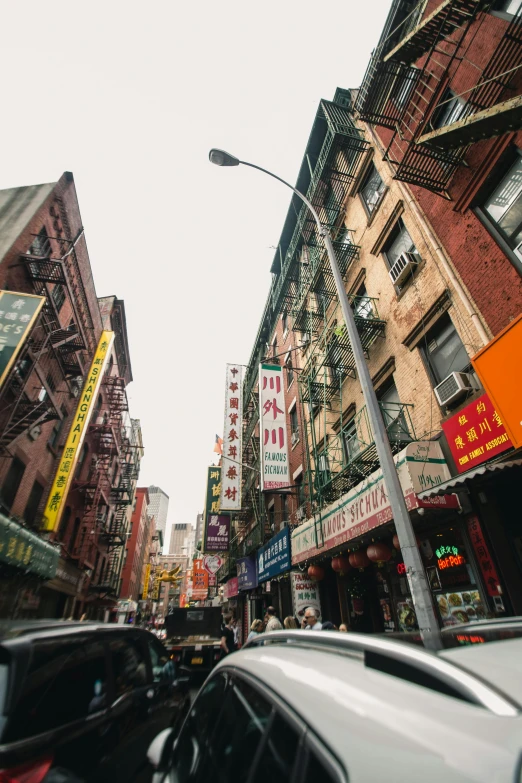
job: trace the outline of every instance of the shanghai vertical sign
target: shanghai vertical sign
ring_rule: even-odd
[[[281,366],[261,364],[259,370],[259,398],[260,420],[261,464],[261,489],[265,491],[282,489],[290,486],[288,451],[288,441],[283,380],[283,372]]]
[[[222,473],[220,504],[220,510],[237,511],[241,509],[241,476],[242,440],[242,366],[234,364],[226,364],[225,406],[223,440]]]
[[[44,530],[55,531],[58,527],[77,462],[78,457],[92,413],[94,405],[111,350],[114,339],[114,332],[103,330],[87,376],[58,466],[54,481],[44,511]]]

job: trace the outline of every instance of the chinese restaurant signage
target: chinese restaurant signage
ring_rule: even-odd
[[[493,559],[491,557],[487,543],[484,539],[480,523],[476,515],[471,515],[467,520],[467,526],[468,532],[482,575],[483,580],[489,596],[493,597],[501,595],[500,582]]]
[[[484,387],[494,408],[500,416],[513,446],[517,448],[522,447],[522,395],[520,391],[522,384],[522,313],[509,324],[492,340],[472,358],[472,364]]]
[[[36,574],[46,579],[51,580],[56,576],[58,567],[60,553],[60,549],[43,540],[36,534],[0,513],[0,563],[16,567],[25,572]]]
[[[14,363],[45,302],[45,297],[1,290],[0,295],[0,388]]]
[[[114,340],[114,331],[103,331],[91,364],[90,369],[78,402],[68,435],[44,512],[44,529],[52,531],[57,529],[65,505],[65,501],[74,473],[78,457],[91,416]]]
[[[458,470],[461,474],[512,447],[512,443],[497,411],[486,393],[441,424]]]
[[[290,544],[290,532],[287,526],[277,534],[271,538],[269,542],[258,550],[257,557],[258,582],[262,583],[279,575],[287,571],[291,568]]]
[[[193,600],[203,600],[207,598],[208,594],[208,571],[203,567],[203,563],[201,559],[197,559],[193,561],[193,583],[192,596]]]
[[[154,601],[159,601],[161,581],[160,583],[161,569],[156,566],[154,570],[153,579],[153,585],[152,590],[150,598]]]
[[[442,570],[453,567],[465,565],[465,559],[460,552],[458,547],[454,545],[441,545],[435,550],[435,554],[438,560],[437,563],[438,568]]]
[[[249,590],[258,586],[257,563],[256,558],[250,555],[249,557],[241,558],[236,561],[239,590]]]
[[[150,563],[145,566],[144,585],[142,595],[142,600],[146,600],[148,598],[149,588],[149,584],[151,571],[151,567]]]
[[[292,595],[294,615],[301,620],[304,616],[305,610],[309,607],[314,608],[317,612],[320,620],[321,616],[321,609],[318,584],[309,578],[306,574],[299,571],[293,571],[290,575],[292,590]]]
[[[260,441],[261,445],[261,487],[262,491],[282,489],[291,485],[289,470],[288,447],[288,441],[283,380],[283,371],[280,366],[261,364],[259,370]]]
[[[242,442],[242,369],[241,365],[226,364],[225,410],[223,440],[222,473],[220,504],[220,510],[241,510],[241,476]]]
[[[224,551],[228,551],[230,538],[230,515],[224,515],[208,514],[205,530],[204,550],[208,552],[215,551],[219,552]]]
[[[238,579],[237,577],[232,577],[224,586],[224,595],[225,601],[238,595],[239,590]]]
[[[292,534],[292,563],[297,564],[317,555],[322,554],[392,520],[391,506],[387,494],[381,469],[378,469],[355,487],[310,520],[295,529]],[[428,499],[419,499],[419,493],[439,485],[451,477],[439,444],[433,441],[412,442],[401,452],[394,459],[408,510],[419,508],[459,508],[457,495],[443,495]]]
[[[203,520],[204,518],[203,547],[203,551],[208,551],[205,545],[207,534],[207,525],[209,514],[215,515],[219,514],[220,505],[221,483],[221,466],[210,466],[207,471],[207,479]]]

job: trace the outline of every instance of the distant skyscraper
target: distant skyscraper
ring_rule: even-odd
[[[165,541],[165,530],[166,526],[169,501],[169,496],[160,488],[156,486],[151,486],[148,488],[149,500],[148,513],[150,516],[154,516],[156,529],[161,531],[164,539],[164,549],[167,550],[167,545]]]
[[[198,544],[202,537],[203,527],[203,513],[197,515],[196,523],[195,538],[195,547],[197,548]]]
[[[194,529],[192,525],[187,523],[177,523],[172,525],[171,531],[169,551],[169,555],[191,555],[193,548],[193,537]]]

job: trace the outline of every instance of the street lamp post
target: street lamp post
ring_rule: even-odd
[[[304,202],[313,216],[325,244],[338,295],[367,409],[386,489],[389,499],[418,621],[420,631],[427,646],[437,650],[441,646],[437,636],[438,625],[425,572],[393,458],[389,440],[365,358],[354,316],[342,279],[329,230],[322,224],[316,211],[308,199],[299,191],[283,179],[263,168],[239,159],[222,150],[212,149],[209,154],[210,161],[219,166],[237,166],[241,164],[260,170],[287,186]]]

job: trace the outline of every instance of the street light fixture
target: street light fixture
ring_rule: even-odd
[[[271,172],[254,164],[243,161],[223,150],[213,148],[209,154],[210,161],[219,166],[237,166],[241,164],[262,171],[287,186],[306,204],[316,223],[319,233],[323,237],[336,287],[336,289],[351,345],[357,372],[360,381],[386,489],[388,495],[414,605],[420,630],[426,646],[436,649],[440,648],[441,644],[436,633],[438,625],[422,561],[394,461],[388,436],[373,386],[351,306],[344,285],[328,228],[322,224],[316,211],[308,199],[299,191],[287,182]]]

